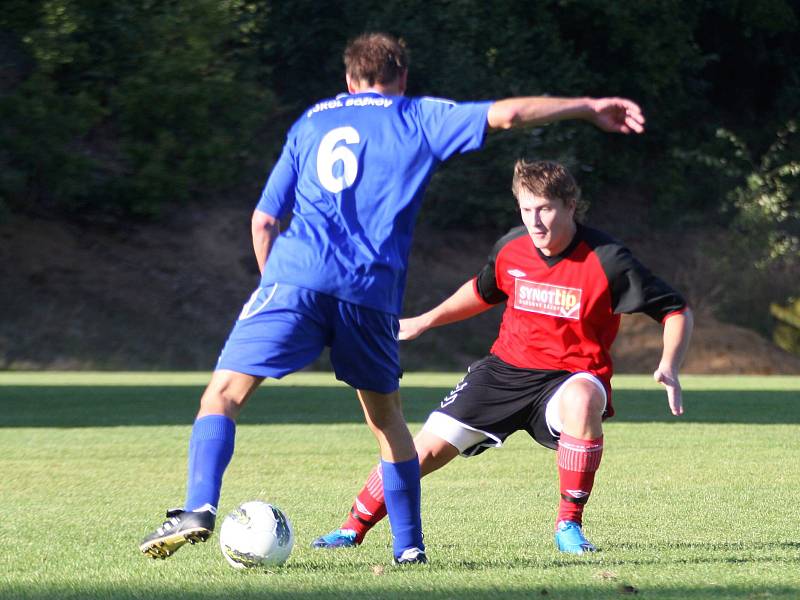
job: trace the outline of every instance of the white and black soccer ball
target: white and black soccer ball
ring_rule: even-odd
[[[288,518],[278,507],[262,501],[250,501],[241,504],[224,518],[220,529],[219,540],[223,556],[233,568],[240,569],[281,565],[287,560],[292,550],[295,539],[292,526]]]

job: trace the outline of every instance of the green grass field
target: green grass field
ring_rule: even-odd
[[[585,519],[587,535],[603,552],[581,558],[555,552],[552,532],[557,493],[554,453],[534,444],[523,432],[512,437],[506,447],[469,460],[461,459],[423,481],[423,519],[431,564],[423,568],[391,568],[388,524],[380,524],[360,549],[329,552],[309,549],[310,540],[338,525],[378,454],[350,390],[327,375],[302,373],[261,388],[239,421],[236,453],[226,475],[220,509],[223,514],[243,500],[261,498],[282,506],[293,522],[298,543],[287,565],[270,571],[237,572],[226,566],[216,541],[183,549],[167,561],[146,560],[137,549],[139,538],[160,523],[163,509],[183,502],[187,437],[206,374],[126,373],[0,373],[0,598],[414,598],[623,598],[800,598],[800,377],[684,377],[686,416],[670,417],[664,393],[646,377],[615,378],[617,417],[606,425],[604,459]],[[460,375],[418,373],[403,378],[404,402],[413,433]]]

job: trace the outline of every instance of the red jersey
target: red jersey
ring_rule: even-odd
[[[491,304],[507,302],[498,336],[490,351],[507,363],[520,368],[590,372],[602,381],[610,395],[610,382],[613,371],[610,349],[618,331],[621,313],[644,312],[661,323],[672,314],[684,310],[687,304],[680,294],[638,262],[620,242],[601,232],[578,224],[575,238],[563,252],[555,256],[545,256],[533,243],[525,227],[515,227],[496,243],[487,263],[474,280],[474,291],[484,301]],[[613,415],[613,408],[609,406],[608,416]]]

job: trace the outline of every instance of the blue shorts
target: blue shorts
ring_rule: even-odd
[[[337,378],[355,388],[385,393],[394,392],[398,387],[402,372],[399,362],[398,340],[399,322],[395,315],[344,301],[323,293],[282,283],[278,283],[258,288],[245,305],[222,350],[216,367],[257,376],[279,378],[302,369],[318,357],[326,345],[331,348],[330,358]]]

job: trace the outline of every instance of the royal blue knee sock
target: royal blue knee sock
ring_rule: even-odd
[[[196,420],[192,430],[189,448],[187,491],[184,510],[191,511],[209,505],[216,511],[219,499],[223,474],[233,456],[235,432],[235,421],[223,415],[207,415]]]
[[[412,460],[396,463],[381,461],[383,478],[384,495],[393,537],[393,549],[395,557],[399,557],[405,549],[416,547],[424,551],[420,511],[421,492],[420,487],[420,469],[416,454]]]

